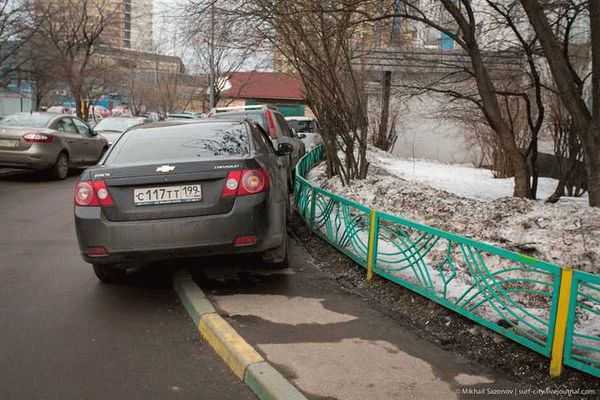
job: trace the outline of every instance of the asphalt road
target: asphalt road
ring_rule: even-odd
[[[199,336],[171,287],[169,270],[150,268],[132,276],[128,283],[121,285],[107,285],[99,282],[88,265],[79,256],[74,231],[72,213],[72,192],[77,177],[71,177],[62,182],[48,181],[34,174],[0,175],[0,399],[233,399],[250,399],[254,397]]]

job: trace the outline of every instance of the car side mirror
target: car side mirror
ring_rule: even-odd
[[[93,137],[98,135],[98,134],[94,129],[90,128],[89,131],[90,136],[92,136]]]
[[[287,143],[280,143],[278,144],[277,155],[280,156],[284,156],[289,155],[293,152],[293,148],[291,144]]]
[[[305,133],[301,133],[297,135],[299,136],[298,137],[301,139],[305,139],[307,137]]]

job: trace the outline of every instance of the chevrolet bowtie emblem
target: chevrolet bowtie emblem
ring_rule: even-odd
[[[173,171],[177,167],[168,165],[164,165],[162,166],[157,168],[156,171],[157,172],[168,173]]]

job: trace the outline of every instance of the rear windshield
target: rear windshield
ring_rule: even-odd
[[[181,162],[236,158],[243,158],[249,155],[250,149],[248,131],[245,124],[228,124],[218,123],[212,124],[202,123],[204,124],[180,125],[143,129],[136,129],[126,132],[115,145],[107,157],[105,164],[110,165],[124,165],[154,163]]]
[[[295,129],[297,133],[315,133],[316,131],[316,126],[313,120],[288,120],[287,122],[291,128]]]
[[[221,119],[240,120],[249,119],[257,123],[267,132],[269,131],[267,122],[266,117],[263,111],[244,111],[240,112],[222,112],[214,114],[209,117],[212,119]]]
[[[51,119],[55,117],[55,115],[51,115],[37,114],[23,113],[25,114],[16,114],[8,116],[2,120],[0,122],[1,125],[22,127],[41,128],[46,127],[49,123]]]

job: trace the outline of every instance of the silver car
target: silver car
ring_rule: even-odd
[[[69,168],[96,164],[108,148],[108,143],[106,139],[98,135],[82,121],[75,116],[38,112],[32,113],[19,113],[11,115],[0,121],[0,167],[4,167],[22,169],[47,170],[54,179],[62,179],[66,178]]]
[[[147,122],[146,117],[108,117],[99,122],[94,128],[94,131],[107,139],[109,146],[113,144],[121,135],[125,131],[133,127]]]

